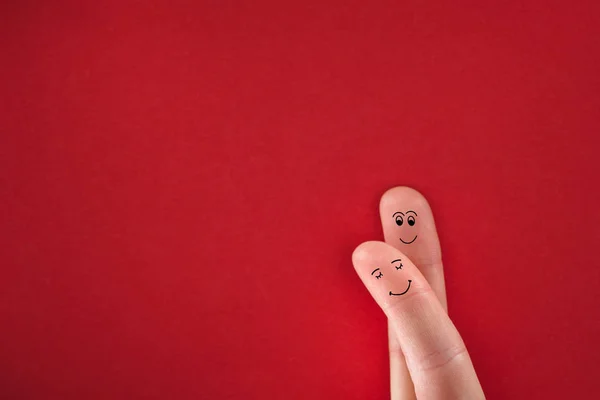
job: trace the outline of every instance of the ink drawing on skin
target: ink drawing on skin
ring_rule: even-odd
[[[406,241],[401,236],[399,239],[402,243],[407,245],[412,243],[416,240],[418,235],[414,234],[414,238],[412,235],[413,231],[411,228],[415,226],[416,222],[417,212],[409,210],[404,213],[399,211],[394,213],[393,216],[397,225],[400,227],[404,226],[409,229],[403,229],[402,233],[406,235]],[[408,226],[404,225],[405,219]],[[412,239],[409,238],[412,237]]]
[[[409,279],[407,288],[403,291],[399,293],[395,293],[390,290],[389,292],[389,296],[400,296],[405,294],[409,291],[411,284],[412,280]],[[401,259],[396,259],[391,262],[391,264],[397,271],[402,270],[403,266]],[[371,275],[375,277],[378,280],[382,278],[383,277],[383,273],[380,268],[375,268],[371,273]]]

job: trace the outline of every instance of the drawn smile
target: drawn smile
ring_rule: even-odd
[[[398,294],[394,293],[391,290],[389,293],[390,296],[399,296],[403,295],[409,291],[412,280],[408,280],[408,286],[406,290],[401,293]]]
[[[410,244],[414,242],[416,240],[417,236],[417,234],[411,241],[407,242],[401,239],[403,238],[400,238],[400,241],[405,244]]]

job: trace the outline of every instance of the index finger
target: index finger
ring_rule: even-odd
[[[463,341],[431,287],[417,268],[408,257],[398,250],[382,242],[367,242],[360,245],[354,252],[352,258],[355,269],[368,290],[386,314],[396,333],[406,360],[409,371],[414,384],[416,396],[420,399],[453,399],[458,398],[483,399],[484,395]]]

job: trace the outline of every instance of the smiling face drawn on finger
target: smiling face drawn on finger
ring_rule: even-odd
[[[391,262],[390,274],[397,271],[401,271],[403,268],[402,259],[396,259]],[[406,289],[400,292],[393,292],[391,289],[389,292],[389,296],[401,296],[407,293],[411,286],[412,280],[407,280],[407,285]],[[384,273],[381,268],[375,268],[370,274],[378,280],[384,278]]]
[[[416,212],[411,210],[404,212],[406,213],[398,211],[393,214],[393,217],[397,226],[399,227],[399,238],[400,242],[406,245],[412,244],[417,238],[416,229],[412,229],[416,226],[418,216]]]

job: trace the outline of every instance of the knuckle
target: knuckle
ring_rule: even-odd
[[[442,348],[424,355],[418,360],[417,365],[419,370],[429,372],[441,369],[447,367],[453,363],[460,361],[468,356],[468,353],[464,343],[456,345]]]

